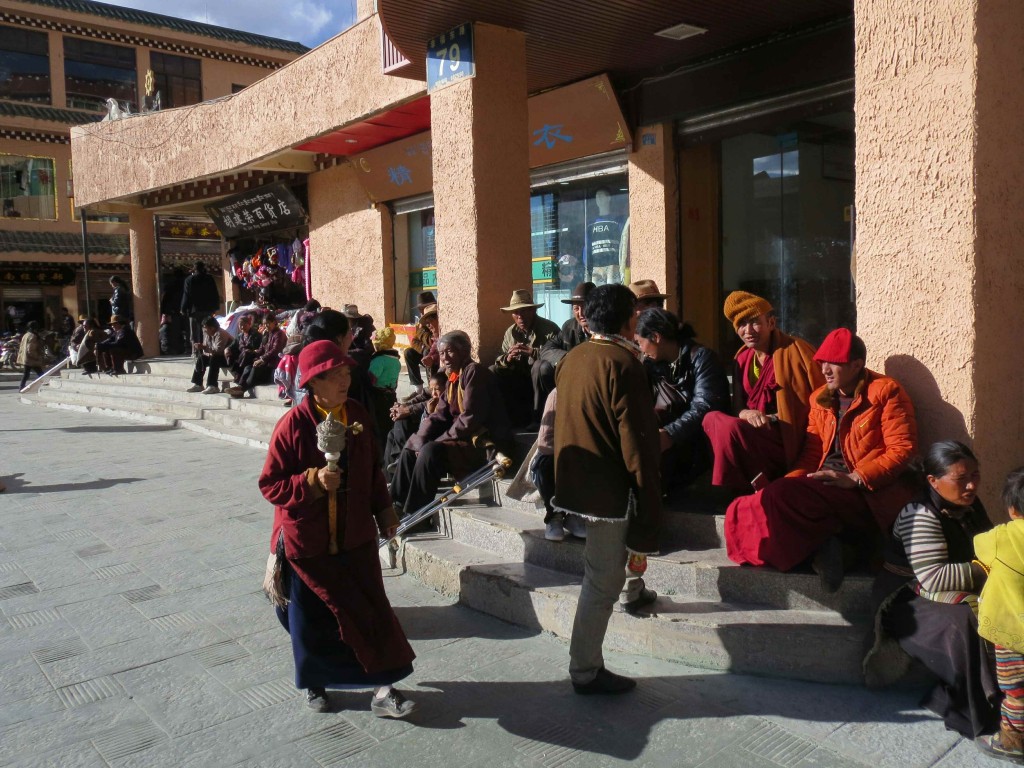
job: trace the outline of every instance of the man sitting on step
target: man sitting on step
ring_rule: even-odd
[[[272,383],[274,372],[280,359],[281,354],[287,342],[287,334],[279,327],[278,318],[271,312],[266,316],[263,340],[252,363],[243,370],[237,385],[230,388],[227,392],[234,398],[243,398],[246,394],[255,399],[255,386]]]
[[[441,479],[447,474],[460,478],[485,465],[493,448],[506,453],[511,442],[511,429],[500,391],[494,376],[486,367],[472,360],[470,338],[462,331],[452,331],[441,336],[437,345],[440,364],[448,378],[435,410],[422,421],[416,433],[410,437],[399,457],[391,487],[391,496],[400,515],[414,513],[434,500]]]
[[[728,557],[739,564],[769,565],[786,572],[813,556],[812,565],[827,592],[836,592],[844,577],[844,545],[850,560],[866,555],[882,533],[888,531],[902,507],[912,499],[916,489],[904,481],[904,472],[917,451],[917,433],[913,405],[896,380],[865,368],[866,350],[862,340],[844,327],[831,332],[814,355],[826,382],[811,395],[806,439],[801,454],[786,476],[775,481],[753,495],[738,498],[727,508],[725,530]]]
[[[235,383],[238,383],[241,374],[245,368],[251,365],[262,342],[262,335],[255,326],[253,314],[244,314],[239,319],[237,333],[232,342],[225,351],[225,357],[228,368],[234,376]]]
[[[107,337],[96,344],[96,352],[101,370],[109,375],[121,375],[125,373],[124,363],[142,357],[143,353],[142,345],[135,333],[127,323],[127,319],[114,313],[110,319],[111,332]]]
[[[228,331],[221,329],[216,319],[211,315],[203,320],[201,341],[193,344],[193,348],[196,362],[192,379],[192,385],[187,391],[191,393],[202,392],[207,395],[219,393],[218,380],[221,368],[227,367],[225,352],[234,339]],[[203,388],[204,373],[206,378],[206,388]]]

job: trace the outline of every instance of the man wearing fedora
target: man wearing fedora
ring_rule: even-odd
[[[773,307],[765,298],[743,291],[733,291],[725,299],[724,314],[733,325],[743,345],[734,358],[732,374],[734,416],[720,412],[707,413],[702,425],[711,442],[714,456],[712,485],[746,489],[753,482],[755,489],[781,475],[794,464],[803,446],[807,429],[811,393],[825,382],[820,367],[814,360],[815,348],[803,339],[787,335],[777,328]]]
[[[543,344],[538,360],[531,368],[534,390],[534,401],[535,413],[542,414],[548,395],[555,389],[555,369],[557,365],[566,354],[589,337],[583,312],[583,308],[588,295],[596,286],[591,282],[584,282],[577,285],[568,299],[562,299],[562,303],[571,305],[573,316],[563,324],[557,336]]]
[[[495,374],[513,426],[524,426],[539,419],[540,414],[535,411],[533,378],[530,371],[539,358],[541,347],[559,334],[559,327],[549,320],[538,315],[537,310],[542,304],[534,303],[531,291],[523,289],[514,290],[509,305],[500,310],[511,314],[514,322],[505,333],[500,354],[491,369]]]
[[[644,279],[630,283],[629,288],[637,299],[634,309],[634,326],[637,317],[644,311],[651,308],[664,309],[665,299],[669,298],[669,294],[661,292],[656,282],[652,280]]]
[[[97,355],[101,370],[109,375],[121,375],[125,373],[124,364],[125,360],[135,360],[143,355],[142,346],[134,331],[128,326],[126,318],[115,314],[111,316],[110,321],[111,332],[106,338],[98,342],[96,346]]]
[[[439,335],[439,327],[437,305],[434,293],[428,290],[419,293],[416,309],[420,314],[414,335],[404,353],[407,371],[410,383],[414,387],[413,396],[423,393],[424,382],[420,366],[424,364],[432,376],[437,370],[437,360],[431,353],[431,349]],[[423,364],[425,356],[429,360]]]

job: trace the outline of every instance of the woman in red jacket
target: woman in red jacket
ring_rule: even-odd
[[[317,425],[331,414],[344,425],[369,424],[369,414],[358,402],[347,400],[352,368],[357,364],[329,340],[309,343],[298,357],[303,384],[312,395],[286,414],[276,425],[259,485],[264,497],[275,506],[272,546],[282,575],[277,614],[292,640],[297,686],[306,690],[307,704],[320,713],[330,710],[325,688],[375,688],[370,710],[380,717],[406,717],[416,706],[391,685],[411,674],[413,654],[385,593],[377,551],[378,535],[392,536],[398,524],[369,428],[358,434],[348,433],[337,471],[327,470],[325,454],[318,448]],[[332,521],[331,496],[335,499]]]

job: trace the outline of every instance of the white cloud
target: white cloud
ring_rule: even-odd
[[[294,0],[289,4],[259,0],[175,0],[170,14],[167,0],[105,0],[108,4],[148,11],[283,39],[299,41],[312,48],[342,31],[355,21],[355,0]]]

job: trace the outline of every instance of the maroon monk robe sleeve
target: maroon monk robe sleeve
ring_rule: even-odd
[[[275,506],[284,508],[293,513],[301,512],[312,502],[322,498],[323,492],[315,482],[311,482],[309,467],[300,466],[299,452],[297,448],[297,435],[291,425],[295,418],[289,419],[287,415],[278,425],[272,436],[264,466],[258,482],[261,492],[267,500]]]

